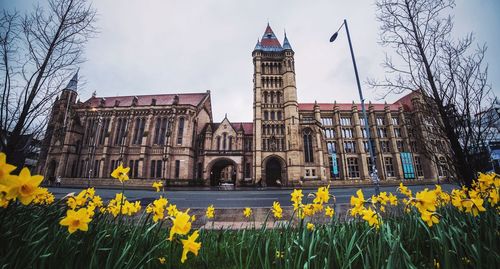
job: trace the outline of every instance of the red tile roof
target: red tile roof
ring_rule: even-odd
[[[193,93],[171,94],[146,95],[128,96],[104,97],[92,97],[83,103],[89,105],[93,107],[97,107],[101,105],[102,98],[104,98],[104,107],[114,107],[116,101],[119,101],[119,107],[127,107],[131,106],[133,101],[134,97],[137,97],[137,106],[148,106],[152,105],[152,99],[156,99],[156,106],[172,105],[175,97],[177,94],[179,98],[178,104],[183,105],[187,105],[198,106],[203,99],[210,93],[206,92],[204,93]]]
[[[313,111],[314,109],[314,103],[299,103],[298,106],[299,110],[306,111]],[[353,105],[352,103],[336,103],[336,105],[340,111],[344,111],[351,110]],[[318,103],[320,110],[325,111],[330,110],[330,111],[334,109],[334,103]],[[376,110],[380,111],[385,109],[385,104],[377,103],[372,103],[371,106],[373,106],[374,110]],[[399,110],[399,104],[389,104],[389,109],[393,111],[395,111]],[[353,104],[356,105],[359,111],[361,111],[361,104]],[[365,103],[365,108],[369,110],[369,105]]]
[[[242,125],[243,129],[245,134],[253,134],[253,123],[251,122],[236,122],[234,123],[230,123],[237,132],[240,128],[240,125]]]
[[[268,24],[265,31],[265,32],[261,40],[261,45],[262,47],[266,47],[281,48],[281,45],[270,26]]]

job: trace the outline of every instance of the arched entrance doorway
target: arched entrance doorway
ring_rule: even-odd
[[[210,172],[210,186],[218,186],[222,184],[235,184],[236,180],[236,169],[237,167],[235,162],[229,159],[218,159],[214,161],[211,167]]]
[[[269,186],[280,186],[280,185],[285,183],[284,180],[284,168],[280,159],[276,157],[270,157],[265,163],[265,175],[266,185]]]

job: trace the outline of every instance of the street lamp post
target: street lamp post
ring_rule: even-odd
[[[329,41],[333,43],[338,36],[339,31],[344,25],[346,30],[352,60],[358,89],[360,99],[361,103],[363,117],[364,119],[366,132],[368,140],[368,146],[370,153],[370,158],[372,165],[372,170],[371,177],[372,181],[375,186],[375,191],[377,195],[380,193],[379,186],[379,179],[376,167],[375,161],[374,150],[372,144],[368,119],[364,103],[364,99],[360,84],[358,72],[354,54],[351,41],[348,25],[346,19],[344,19],[344,22],[332,36]]]

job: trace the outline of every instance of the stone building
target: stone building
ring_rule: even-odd
[[[254,83],[253,122],[231,122],[227,116],[219,123],[213,123],[210,96],[210,91],[200,93],[99,97],[94,95],[85,102],[77,101],[77,74],[70,82],[54,105],[40,156],[39,170],[47,177],[61,176],[67,178],[108,178],[112,170],[121,163],[131,168],[130,177],[144,180],[153,179],[162,179],[171,184],[192,184],[215,185],[224,184],[273,186],[278,185],[316,185],[327,184],[332,181],[355,180],[369,180],[371,171],[367,134],[360,104],[351,103],[300,103],[296,96],[294,52],[285,33],[282,46],[268,24],[263,36],[257,43],[252,53],[254,72]],[[425,136],[417,135],[425,132],[423,120],[418,111],[419,95],[413,92],[392,104],[366,104],[378,175],[381,180],[425,179],[430,181],[440,176],[446,176],[446,165],[421,154],[418,145]]]

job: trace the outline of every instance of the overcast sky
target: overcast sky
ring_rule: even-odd
[[[88,43],[85,54],[87,61],[81,66],[80,75],[85,84],[80,90],[80,100],[87,100],[94,90],[98,96],[105,96],[197,92],[211,91],[214,121],[221,121],[227,112],[230,121],[252,121],[252,80],[253,70],[251,54],[256,42],[262,35],[268,21],[282,44],[284,29],[295,52],[296,77],[299,102],[346,102],[359,101],[352,64],[345,32],[332,44],[327,41],[345,17],[348,21],[360,75],[363,81],[370,77],[381,78],[385,74],[380,65],[387,50],[378,44],[379,25],[376,19],[374,0],[286,1],[258,0],[245,1],[227,0],[177,0],[95,0],[93,4],[99,15],[97,25],[100,31],[99,35]],[[500,15],[500,0],[457,0],[457,6],[454,10],[456,36],[472,31],[476,33],[477,41],[488,45],[489,78],[495,93],[499,96],[500,76]],[[23,11],[32,7],[34,0],[0,0],[2,6]],[[378,98],[382,92],[376,92],[363,83],[366,99],[381,102]],[[388,96],[388,103],[396,100],[401,96]]]

